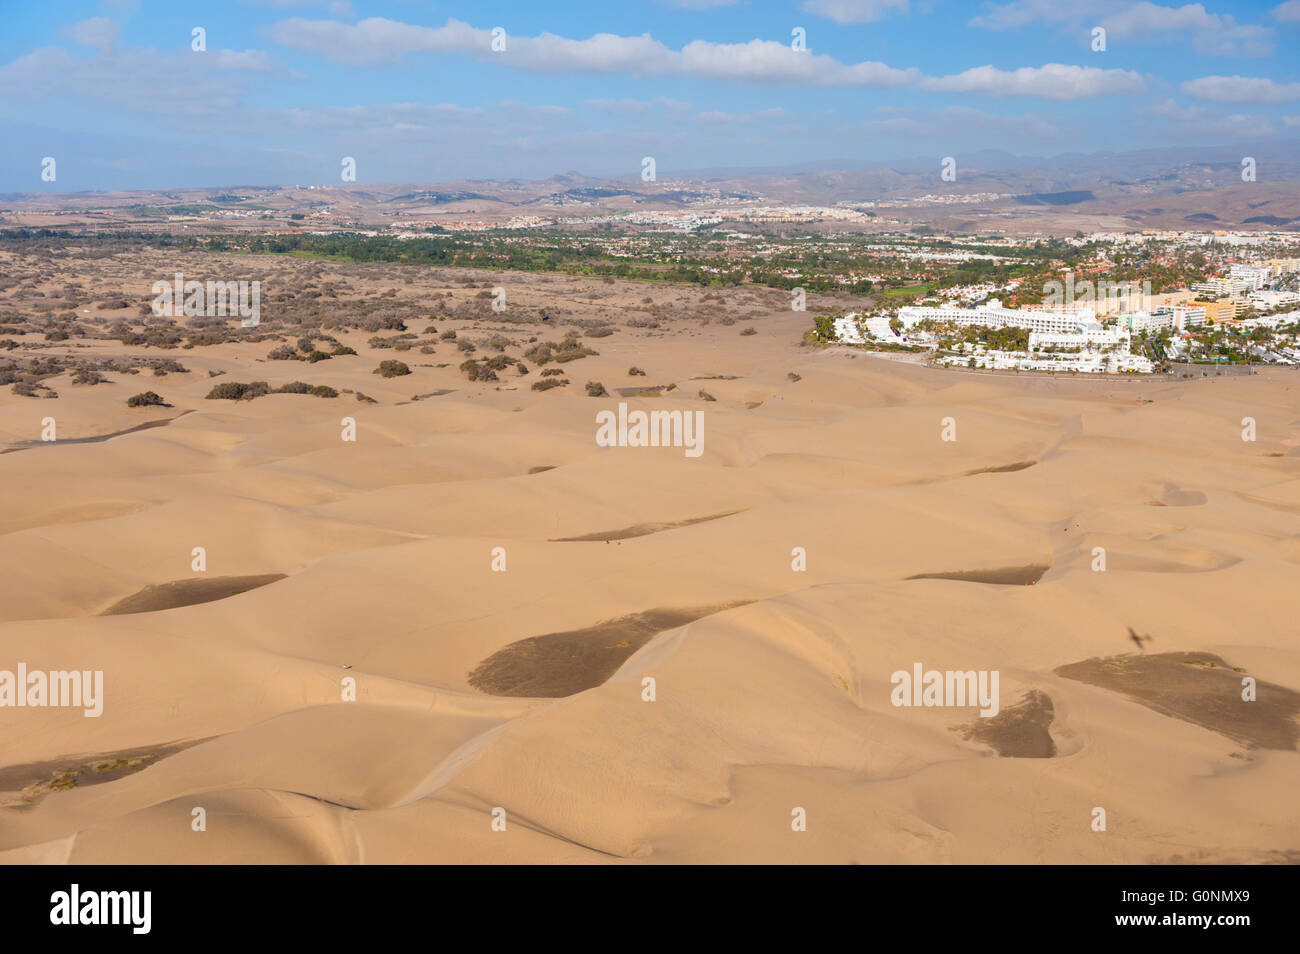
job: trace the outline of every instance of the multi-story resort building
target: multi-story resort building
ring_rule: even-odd
[[[1022,327],[1034,332],[1076,333],[1083,323],[1095,321],[1095,314],[1087,309],[1071,314],[1043,311],[1030,311],[1004,307],[999,299],[991,299],[988,303],[971,308],[964,308],[951,305],[927,306],[905,306],[899,309],[898,316],[907,330],[926,320],[965,326],[981,326],[995,328]]]
[[[864,315],[852,314],[833,321],[837,340],[850,344],[874,342],[933,345],[933,337],[915,329],[924,321],[964,327],[978,326],[993,328],[1019,327],[1029,329],[1028,351],[1018,352],[984,349],[978,346],[962,345],[963,354],[941,356],[937,363],[1000,370],[1044,370],[1092,373],[1150,373],[1153,369],[1150,359],[1129,352],[1131,328],[1121,322],[1117,328],[1104,328],[1090,311],[1067,314],[1006,308],[997,300],[971,309],[950,305],[900,307],[897,318],[904,328],[901,334],[894,331],[889,314]],[[1171,324],[1175,320],[1171,312],[1160,319]],[[1150,316],[1142,313],[1142,325],[1149,323]]]

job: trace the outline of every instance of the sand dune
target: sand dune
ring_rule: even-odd
[[[36,439],[40,413],[57,404],[60,434],[76,440],[0,455],[0,668],[103,670],[103,716],[71,708],[4,708],[0,859],[9,862],[405,863],[410,862],[938,862],[1121,863],[1294,861],[1300,851],[1296,565],[1300,560],[1300,459],[1291,455],[1300,398],[1284,371],[1207,381],[1115,381],[971,375],[797,345],[802,316],[767,318],[764,334],[738,339],[735,328],[708,324],[689,336],[618,333],[565,374],[606,383],[612,398],[529,390],[530,378],[478,384],[430,361],[403,379],[379,379],[363,334],[347,339],[361,354],[301,368],[257,361],[267,345],[185,352],[193,371],[160,382],[177,415],[160,427],[122,406],[125,383],[76,392],[67,404],[0,394],[0,434],[9,444]],[[704,413],[705,452],[596,445],[594,414],[617,405]],[[1000,712],[891,704],[891,675],[919,664],[937,670],[998,671]],[[205,400],[211,368],[238,380],[309,380],[365,392],[379,403],[284,394],[237,402]],[[657,397],[615,394],[644,380],[664,383]],[[1259,421],[1258,443],[1239,439],[1244,415]],[[1258,679],[1258,702],[1241,700],[1242,676]],[[357,441],[340,439],[342,417],[356,418]],[[1107,810],[1107,831],[1091,830],[1094,807]],[[957,440],[941,440],[942,419],[955,419]],[[205,548],[206,569],[191,569],[193,547]]]

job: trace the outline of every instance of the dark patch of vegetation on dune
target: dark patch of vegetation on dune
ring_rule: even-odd
[[[1050,758],[1056,756],[1057,749],[1048,729],[1054,718],[1054,706],[1049,695],[1038,690],[1030,690],[1021,702],[1003,709],[996,715],[989,718],[980,718],[961,729],[963,737],[989,745],[1002,757],[1035,758]]]
[[[99,615],[123,615],[150,612],[221,600],[284,579],[287,574],[271,573],[272,574],[185,579],[147,586],[138,592],[119,601]]]
[[[1027,566],[957,571],[922,573],[906,577],[905,580],[937,579],[1003,585],[1032,585],[1039,581],[1050,567],[1045,564],[1032,564]]]
[[[610,678],[628,658],[658,634],[734,606],[745,605],[743,601],[711,606],[653,609],[602,622],[586,628],[526,638],[507,645],[481,662],[468,676],[469,685],[483,692],[499,696],[553,698],[568,696],[600,685]]]
[[[50,760],[0,767],[0,806],[18,810],[30,809],[51,793],[111,782],[144,769],[162,759],[208,739],[197,739],[93,754],[73,755]]]
[[[1212,653],[1172,652],[1160,654],[1135,654],[1095,658],[1058,667],[1055,671],[1060,676],[1124,694],[1135,701],[1162,714],[1207,728],[1249,747],[1294,751],[1300,738],[1300,692],[1257,679],[1255,701],[1243,700],[1243,680],[1248,674],[1242,667],[1234,667]]]

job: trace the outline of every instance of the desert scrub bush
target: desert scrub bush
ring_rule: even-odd
[[[476,359],[470,359],[461,363],[459,369],[466,374],[468,381],[495,381],[499,380],[495,371],[485,363],[481,365]]]
[[[328,398],[336,398],[340,394],[337,390],[329,386],[323,385],[315,385],[310,388],[309,392],[313,397]]]
[[[631,366],[627,372],[629,376],[646,376],[646,372],[642,369],[636,366]]]
[[[356,350],[348,346],[342,345],[338,345],[331,351],[331,356],[357,355]]]
[[[518,361],[515,366],[520,375],[526,375],[530,373],[529,369],[523,361]]]
[[[758,332],[752,327],[745,327],[740,333],[741,336],[749,336],[754,335]]]
[[[544,365],[552,359],[552,345],[548,342],[538,342],[524,352],[524,357],[538,365]]]
[[[457,346],[460,351],[467,353],[471,353],[475,351],[476,347],[473,343],[466,339],[461,339],[457,341]]]
[[[392,359],[381,361],[379,365],[372,373],[379,374],[385,378],[407,375],[411,373],[410,369],[405,363]]]
[[[603,383],[594,381],[588,381],[585,386],[588,397],[605,397],[609,396],[607,391]]]
[[[484,366],[492,370],[497,371],[502,370],[512,363],[513,359],[506,355],[502,354],[497,354],[483,360]]]
[[[509,338],[500,334],[493,334],[480,344],[486,350],[493,350],[498,352],[502,352],[508,347],[513,346],[513,341]]]
[[[96,370],[83,368],[78,370],[71,378],[73,385],[95,385],[101,383],[105,383],[109,380]]]
[[[274,393],[301,394],[306,394],[310,392],[311,386],[305,382],[299,381],[294,381],[277,388]]]
[[[297,360],[299,357],[296,350],[291,346],[286,344],[272,349],[267,355],[267,360]]]
[[[606,326],[599,326],[586,331],[586,336],[590,338],[599,338],[612,335],[615,331],[614,327]]]
[[[456,340],[457,336],[457,332],[453,329],[447,329],[441,333],[440,338],[443,340]]]
[[[310,363],[316,363],[323,360],[327,360],[331,359],[331,355],[325,352],[318,350],[314,350],[305,356],[304,360]]]
[[[579,359],[588,356],[593,356],[599,353],[593,349],[587,348],[575,339],[565,340],[561,346],[556,347],[553,353],[554,360],[561,363]]]
[[[152,391],[147,391],[132,396],[126,400],[127,406],[132,407],[161,406],[169,406],[160,395]]]
[[[787,378],[792,382],[797,382],[801,380],[801,375],[794,372],[787,372]]]
[[[550,368],[548,369],[544,369],[541,373],[541,377],[555,377],[562,376],[564,372],[560,369],[556,368]]]
[[[712,402],[716,401],[716,398],[707,392],[701,389],[698,394],[698,395],[702,400]]]
[[[537,391],[545,391],[557,387],[563,386],[569,383],[567,379],[552,377],[535,381],[532,386],[532,390]]]
[[[206,399],[245,400],[250,400],[270,393],[270,388],[266,381],[248,383],[236,382],[225,382],[217,385],[206,395]]]

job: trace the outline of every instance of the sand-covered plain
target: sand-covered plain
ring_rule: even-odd
[[[596,354],[562,365],[570,386],[534,392],[540,369],[470,383],[449,345],[432,356],[370,348],[366,332],[335,333],[359,354],[314,363],[265,361],[271,342],[164,351],[96,340],[90,353],[174,356],[190,371],[79,387],[54,377],[52,401],[0,392],[0,633],[0,669],[103,670],[103,715],[72,708],[0,708],[0,860],[11,863],[458,862],[1204,863],[1300,861],[1300,694],[1300,375],[1283,371],[1185,381],[1008,376],[937,370],[842,349],[800,346],[809,319],[776,303],[747,336],[738,324],[664,322],[588,340]],[[998,671],[1001,711],[892,706],[890,675],[919,663],[927,669]],[[628,407],[703,412],[703,450],[597,446],[596,412]],[[248,402],[204,399],[214,383],[305,380],[345,391],[335,398],[273,393]],[[126,408],[124,399],[151,386],[171,407]],[[385,380],[372,372],[387,357],[408,361],[413,374]],[[671,384],[660,396],[619,398],[615,388]],[[443,325],[477,337],[489,323],[452,319]],[[566,329],[529,324],[518,335],[557,338]],[[44,417],[55,417],[59,442],[39,442]],[[612,396],[587,397],[584,382],[602,381]],[[1243,678],[1257,680],[1257,701],[1241,700]],[[1242,418],[1255,419],[1258,440],[1242,441]]]

